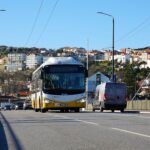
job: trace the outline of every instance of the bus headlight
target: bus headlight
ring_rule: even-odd
[[[81,99],[81,102],[86,102],[86,99]]]
[[[79,99],[81,100],[77,100],[76,102],[81,103],[85,102],[87,100],[83,99]]]
[[[44,102],[47,103],[54,103],[54,101],[53,100],[45,99]]]
[[[45,103],[49,103],[49,100],[47,99],[44,100]]]

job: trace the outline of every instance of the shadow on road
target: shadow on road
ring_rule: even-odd
[[[5,133],[4,129],[1,123],[1,120],[0,122],[0,150],[8,150],[8,146]]]
[[[140,112],[141,111],[133,110],[127,110],[123,112],[126,113],[132,113],[139,114]]]
[[[0,115],[2,118],[7,127],[8,132],[9,132],[14,145],[13,145],[15,148],[15,150],[24,150],[24,149],[21,145],[19,140],[13,131],[13,130],[9,123],[1,112],[0,111]],[[4,146],[4,148],[1,148],[1,139],[0,142],[0,150],[8,150],[9,148],[5,133],[4,129],[1,123],[0,130],[2,130],[3,133],[1,138],[1,131],[0,134],[0,140],[2,137],[3,143],[2,141],[2,146]]]
[[[137,110],[126,110],[123,112],[119,112],[121,111],[116,110],[113,112],[110,111],[112,110],[105,110],[102,112],[101,112],[98,110],[94,112],[95,111],[88,111],[88,110],[77,112],[72,111],[68,112],[62,112],[55,110],[49,110],[48,113],[61,113],[59,114],[64,113],[71,113],[75,114],[80,113],[123,113],[121,114],[128,113],[138,114],[141,112]]]

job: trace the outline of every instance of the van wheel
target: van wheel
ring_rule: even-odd
[[[122,109],[119,111],[123,113],[124,111],[124,109]]]
[[[79,108],[75,108],[74,110],[75,112],[79,112],[80,111]]]
[[[114,112],[114,109],[110,110],[113,112]]]

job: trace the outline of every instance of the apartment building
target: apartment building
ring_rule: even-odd
[[[4,58],[0,58],[0,71],[6,70],[7,60],[8,62],[8,57],[2,57]]]
[[[8,55],[8,62],[6,66],[6,70],[10,72],[14,72],[18,70],[22,70],[26,67],[25,66],[26,55],[22,53],[11,53],[9,54]]]
[[[104,59],[104,52],[103,52],[96,50],[91,50],[93,51],[88,52],[88,54],[91,60],[96,61],[103,61]]]
[[[30,54],[31,55],[27,55],[26,58],[26,68],[31,69],[35,69],[40,65],[43,63],[43,56],[42,55]]]
[[[150,69],[150,49],[149,49],[145,50],[145,51],[141,53],[141,58],[140,56],[141,60],[142,61],[146,62],[146,64],[141,66],[141,67],[145,68],[149,67]]]
[[[126,54],[123,54],[123,53],[119,55],[115,55],[114,57],[115,61],[116,59],[118,63],[123,63],[130,62],[130,61],[132,57],[130,55]]]

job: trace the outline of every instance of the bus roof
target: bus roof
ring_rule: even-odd
[[[70,64],[79,65],[83,65],[83,64],[72,57],[51,57],[46,61],[33,72],[33,74],[38,70],[41,68],[42,68],[47,65],[60,65],[63,64],[61,65],[66,64]]]

